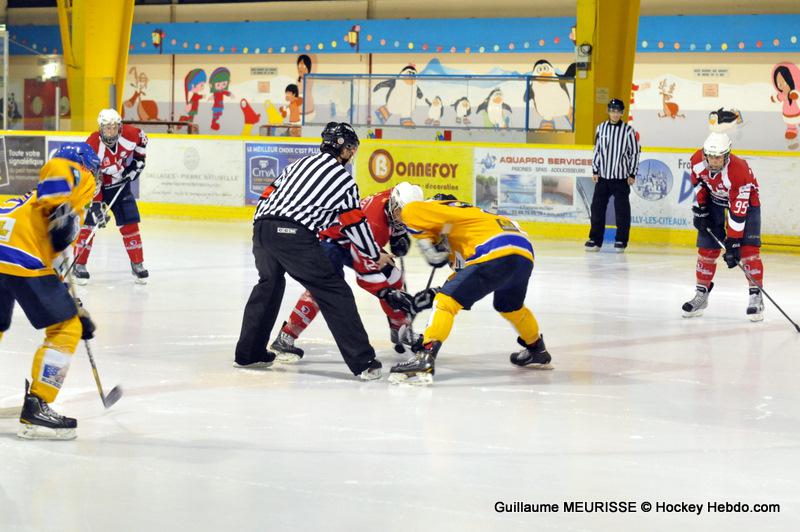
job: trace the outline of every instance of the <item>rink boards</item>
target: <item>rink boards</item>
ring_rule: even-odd
[[[448,192],[486,209],[515,217],[536,238],[582,238],[586,235],[593,189],[591,166],[592,146],[571,146],[363,140],[353,171],[364,196],[406,180],[421,186],[429,197],[438,192]],[[144,215],[224,220],[248,220],[261,191],[290,163],[317,150],[318,142],[314,139],[152,134],[148,150],[146,171],[134,190]],[[690,210],[694,195],[689,178],[689,159],[694,151],[668,148],[644,148],[631,198],[634,239],[640,242],[692,245],[695,239]],[[800,181],[800,154],[777,152],[736,152],[748,160],[760,184],[760,193],[764,207],[763,228],[765,245],[800,251]],[[54,135],[50,132],[21,132],[0,136],[0,195],[18,195],[30,190],[46,157],[62,142],[86,139],[85,133]],[[613,221],[613,201],[607,219]]]

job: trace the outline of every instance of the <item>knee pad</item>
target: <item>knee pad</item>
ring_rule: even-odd
[[[434,306],[435,310],[442,311],[454,315],[464,308],[460,303],[450,296],[439,292],[434,299]]]
[[[699,260],[709,263],[715,263],[721,254],[721,249],[698,248]]]
[[[68,353],[74,353],[81,338],[82,332],[82,326],[77,315],[71,318],[46,328],[45,345],[46,346],[61,352]]]

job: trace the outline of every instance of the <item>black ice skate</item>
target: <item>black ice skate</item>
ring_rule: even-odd
[[[711,290],[713,289],[714,283],[712,282],[708,288],[701,285],[696,285],[696,293],[693,299],[683,304],[682,308],[683,312],[683,317],[689,318],[694,317],[701,316],[704,310],[708,305],[708,297]]]
[[[234,361],[233,366],[236,368],[243,369],[264,370],[270,368],[277,357],[274,353],[267,351],[261,358],[260,360],[256,360],[248,363],[239,363],[238,361]]]
[[[76,263],[73,269],[73,276],[76,284],[81,285],[85,285],[89,282],[90,276],[85,265]]]
[[[761,290],[756,287],[751,287],[749,290],[749,303],[746,312],[750,320],[754,322],[761,321],[764,319],[763,313],[764,311],[764,304]]]
[[[290,364],[298,362],[304,356],[304,350],[294,346],[295,338],[282,330],[286,326],[286,322],[284,322],[277,337],[270,346],[270,350],[275,352],[277,361],[284,364]]]
[[[600,251],[601,247],[601,245],[597,244],[592,240],[587,240],[584,246],[585,251],[591,252],[595,252]]]
[[[376,357],[371,363],[370,367],[363,371],[358,375],[362,380],[375,380],[380,378],[382,374],[382,363]]]
[[[136,263],[131,262],[131,269],[134,276],[136,284],[146,284],[148,280],[149,276],[149,272],[144,267],[142,262]]]
[[[76,419],[61,415],[52,410],[47,402],[29,392],[29,382],[25,380],[25,395],[24,402],[20,417],[20,426],[16,436],[25,439],[71,440],[77,437],[76,431],[77,425]]]
[[[398,328],[392,328],[390,323],[390,339],[397,353],[405,353],[405,346],[410,348],[422,339],[420,334],[415,334],[411,325],[412,324],[406,324],[402,325]]]
[[[407,384],[424,386],[432,384],[435,371],[434,365],[437,354],[441,346],[441,342],[435,341],[424,344],[423,349],[407,360],[392,367],[390,371],[389,381],[394,384]]]
[[[542,369],[546,370],[553,369],[550,364],[551,360],[551,356],[547,350],[542,335],[533,343],[529,345],[524,342],[521,338],[517,339],[518,343],[525,348],[521,351],[510,354],[510,360],[512,364],[522,367],[529,366],[534,369]]]
[[[620,241],[616,241],[614,245],[614,248],[617,253],[623,253],[625,250],[627,246],[628,245]]]

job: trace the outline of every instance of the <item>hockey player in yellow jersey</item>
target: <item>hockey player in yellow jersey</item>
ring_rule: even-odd
[[[527,287],[533,266],[534,252],[528,237],[512,219],[483,211],[452,196],[441,194],[428,201],[418,201],[423,194],[408,187],[418,187],[406,183],[398,185],[392,207],[400,211],[400,218],[416,241],[426,260],[435,268],[449,264],[456,271],[439,290],[429,289],[412,296],[396,291],[384,293],[388,302],[416,313],[430,306],[434,308],[425,331],[421,348],[414,357],[391,368],[389,381],[425,385],[433,382],[435,357],[451,331],[455,315],[462,309],[470,309],[475,302],[493,292],[493,307],[514,326],[519,336],[518,341],[524,349],[511,355],[511,363],[518,365],[550,370],[551,358],[545,347],[536,318],[524,304]]]
[[[76,435],[77,421],[54,412],[48,405],[56,399],[70,364],[71,358],[81,338],[87,339],[93,336],[94,326],[88,314],[71,296],[67,287],[54,268],[54,261],[72,246],[77,237],[86,206],[95,194],[98,186],[97,178],[100,161],[87,143],[64,144],[42,168],[36,189],[22,196],[13,198],[0,205],[0,339],[10,326],[15,300],[36,329],[46,329],[44,343],[35,351],[30,386],[27,380],[18,436],[28,439],[73,439]]]

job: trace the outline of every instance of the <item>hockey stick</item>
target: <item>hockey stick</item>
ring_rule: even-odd
[[[114,405],[122,396],[122,388],[118,385],[113,387],[107,395],[104,393],[97,368],[88,339],[84,339],[84,343],[91,366],[95,382],[102,402],[105,408],[107,409]],[[74,299],[77,299],[75,295],[74,286],[72,280],[71,272],[69,272],[67,278],[70,293]]]
[[[97,231],[100,227],[99,225],[95,225],[86,240],[86,243],[73,259],[72,263],[68,267],[63,274],[65,278],[70,275],[78,259],[91,243]],[[112,207],[125,187],[125,182],[119,188],[119,189],[112,199],[103,213],[103,218],[107,218],[108,212],[110,212]]]
[[[741,261],[737,261],[737,265],[744,273],[749,282],[754,285],[759,287],[761,291],[769,300],[794,327],[799,334],[800,332],[800,326],[792,320],[774,300],[764,289],[762,285],[755,281],[754,279],[741,263]],[[716,243],[723,249],[725,249],[725,244],[716,237],[710,228],[706,227],[706,229]]]

